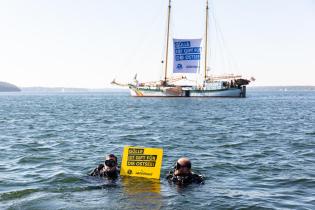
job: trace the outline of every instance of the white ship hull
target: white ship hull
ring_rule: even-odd
[[[157,87],[159,88],[153,87],[130,87],[130,90],[131,96],[140,97],[246,97],[246,87],[244,86],[241,88],[231,88],[212,90],[200,90],[189,88],[181,88],[179,89],[175,87]]]

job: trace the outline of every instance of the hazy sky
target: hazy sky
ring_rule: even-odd
[[[168,0],[26,0],[0,0],[0,81],[5,81],[13,83],[19,86],[53,86],[99,88],[108,87],[110,82],[114,78],[121,81],[132,80],[133,74],[138,73],[139,80],[158,80],[162,74],[161,62],[165,38],[166,13]],[[224,46],[227,56],[222,54],[220,50],[213,50],[210,65],[213,72],[224,73],[228,72],[223,66],[226,56],[230,58],[228,63],[232,65],[231,73],[239,73],[256,78],[255,85],[315,85],[315,0],[212,0],[210,5],[219,27],[216,32],[212,27],[210,47],[220,49]],[[173,0],[172,27],[172,34],[177,38],[198,38],[204,36],[204,18],[205,0]],[[212,34],[223,34],[224,45],[220,45],[220,40]]]

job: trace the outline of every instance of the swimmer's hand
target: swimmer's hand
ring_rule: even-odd
[[[97,167],[88,175],[93,176],[99,176],[101,171],[104,167],[104,164],[99,164],[98,167]]]
[[[100,164],[98,167],[98,169],[99,171],[103,169],[104,168],[104,164]]]

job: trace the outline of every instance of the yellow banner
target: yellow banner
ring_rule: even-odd
[[[128,146],[124,148],[124,149],[121,167],[120,175],[125,176],[132,176],[149,178],[158,179],[160,178],[160,173],[162,162],[163,153],[163,149],[159,148],[150,148],[134,147]]]

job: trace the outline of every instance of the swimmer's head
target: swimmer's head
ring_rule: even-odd
[[[105,159],[105,170],[109,171],[116,170],[117,166],[117,157],[115,155],[111,154],[110,154],[106,156]]]
[[[179,176],[185,176],[189,174],[191,174],[191,162],[187,157],[183,157],[179,159],[178,159],[175,166],[174,175]]]

